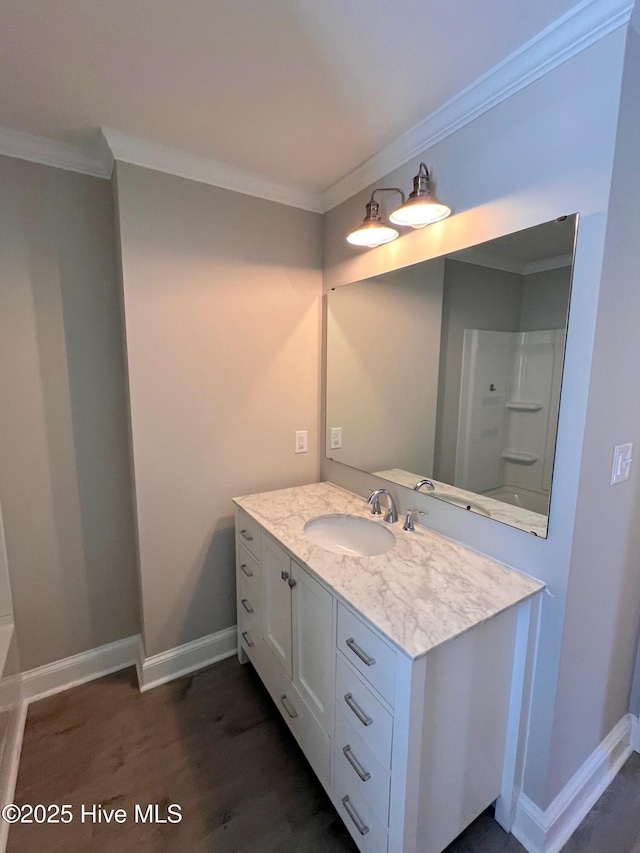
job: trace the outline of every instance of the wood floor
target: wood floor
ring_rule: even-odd
[[[67,824],[15,824],[9,833],[8,853],[216,853],[357,853],[355,846],[250,666],[241,667],[233,657],[207,669],[140,695],[132,668],[30,705],[16,793],[17,804],[70,804],[74,820]],[[640,755],[634,754],[562,853],[640,853]],[[487,811],[447,849],[447,853],[521,853],[525,849],[512,837],[503,832]],[[181,806],[181,823],[136,822],[136,804],[144,813],[149,805],[158,805],[158,816],[166,819],[170,804]],[[82,822],[82,807],[89,809],[102,806],[102,815],[119,808],[127,818],[125,823],[94,822],[89,812]]]

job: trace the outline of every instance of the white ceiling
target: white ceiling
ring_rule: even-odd
[[[65,142],[83,143],[104,126],[315,192],[325,190],[479,78],[569,10],[590,0],[395,0],[2,0],[0,7],[0,125]]]

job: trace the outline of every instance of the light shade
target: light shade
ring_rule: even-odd
[[[413,180],[414,188],[407,201],[394,211],[389,218],[395,224],[417,228],[421,228],[433,223],[444,219],[450,215],[451,210],[448,206],[437,201],[431,192],[429,172],[425,164],[421,162],[418,173]]]
[[[395,229],[384,223],[379,213],[379,204],[373,200],[373,193],[371,199],[366,206],[366,215],[360,228],[350,233],[347,238],[348,242],[356,246],[372,248],[391,241],[395,239],[399,236],[399,232]]]

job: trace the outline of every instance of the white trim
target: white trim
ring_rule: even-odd
[[[553,23],[528,42],[368,160],[325,191],[322,195],[322,210],[326,212],[369,186],[480,116],[607,35],[629,22],[634,3],[629,0],[585,0]]]
[[[84,652],[23,673],[22,678],[23,697],[28,702],[38,700],[122,669],[135,663],[139,640],[137,635]]]
[[[138,665],[139,689],[143,692],[236,654],[237,650],[237,627],[233,626],[223,630],[177,647],[141,660]],[[140,645],[141,654],[144,654],[142,645]]]
[[[110,178],[112,170],[112,160],[109,154],[97,147],[70,144],[21,132],[8,127],[0,127],[0,154],[105,179]]]
[[[632,715],[627,713],[582,765],[546,810],[542,810],[523,793],[519,795],[512,833],[530,853],[558,853],[614,778],[631,753]]]
[[[237,168],[213,159],[193,154],[111,129],[102,127],[102,133],[115,160],[152,169],[207,184],[317,213],[322,213],[320,194],[267,178],[249,171]]]
[[[631,717],[631,746],[634,751],[640,753],[640,721],[639,717],[632,714]]]
[[[12,710],[2,754],[2,765],[0,769],[0,804],[4,805],[13,802],[17,779],[28,706],[28,702],[22,702]],[[5,820],[0,820],[0,853],[5,853],[7,844],[10,825]]]

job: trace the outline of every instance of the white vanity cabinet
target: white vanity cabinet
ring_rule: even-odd
[[[293,539],[284,546],[239,506],[237,514],[238,651],[241,662],[250,659],[362,853],[439,853],[494,800],[497,819],[509,830],[517,784],[518,757],[525,727],[521,698],[526,681],[533,637],[531,613],[542,585],[526,578],[510,604],[414,657],[388,639],[316,570],[305,568],[304,546],[297,550]],[[457,612],[449,611],[452,619],[465,609],[478,608],[478,599],[466,576]],[[344,558],[327,554],[322,572],[345,571]],[[519,585],[521,580],[504,575],[504,567],[496,567],[497,577]],[[420,631],[420,613],[410,613]],[[398,588],[391,588],[392,602],[397,601]],[[406,545],[413,549],[418,535]]]
[[[333,726],[334,682],[334,605],[332,595],[294,560],[267,534],[258,527],[251,528],[251,519],[239,511],[236,537],[238,616],[238,648],[241,662],[250,659],[321,781],[328,787],[330,780],[331,752],[331,734]],[[242,531],[249,531],[260,555],[257,568],[249,561],[254,578],[260,577],[259,595],[250,588],[246,577],[247,555]],[[253,612],[247,612],[247,602]]]

